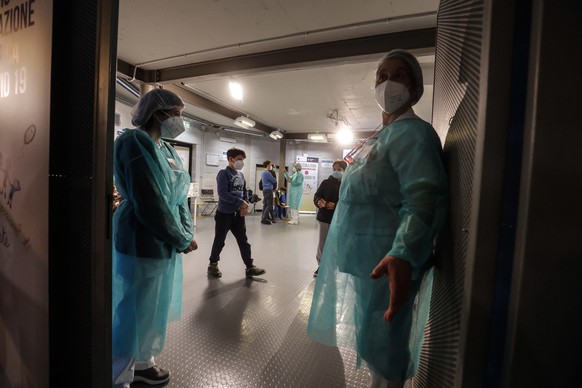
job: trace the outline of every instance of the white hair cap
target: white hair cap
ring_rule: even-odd
[[[147,123],[154,112],[160,110],[164,111],[176,108],[184,108],[184,104],[181,98],[176,94],[168,90],[162,89],[153,89],[142,96],[132,111],[132,124],[136,126],[141,126]]]
[[[409,52],[405,50],[401,49],[394,49],[387,53],[385,57],[379,62],[379,66],[387,60],[390,59],[397,59],[403,61],[409,68],[411,72],[410,76],[413,78],[413,85],[414,89],[411,89],[411,95],[413,98],[413,104],[419,101],[422,96],[424,91],[422,70],[420,65],[416,57]]]

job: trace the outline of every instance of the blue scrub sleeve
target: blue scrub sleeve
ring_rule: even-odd
[[[448,184],[441,156],[440,141],[423,127],[413,128],[409,127],[391,133],[389,159],[398,176],[402,198],[402,205],[399,212],[400,222],[393,244],[387,255],[398,257],[410,263],[413,269],[413,279],[417,279],[421,268],[432,254],[434,234],[441,228],[447,206],[447,200]]]

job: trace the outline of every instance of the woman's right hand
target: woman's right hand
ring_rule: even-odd
[[[386,321],[391,322],[396,314],[406,302],[412,281],[411,278],[412,268],[408,262],[394,256],[385,256],[374,269],[370,276],[373,279],[378,279],[384,274],[388,279],[390,294],[389,306],[385,313],[384,318]]]
[[[186,254],[195,250],[198,248],[197,244],[195,240],[192,240],[189,245],[182,253]]]

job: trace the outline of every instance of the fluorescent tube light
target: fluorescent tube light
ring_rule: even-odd
[[[228,128],[225,127],[224,130],[228,132],[239,133],[239,134],[255,136],[260,137],[264,137],[265,135],[265,133],[257,132],[251,132],[239,130]]]
[[[308,134],[308,140],[315,142],[327,142],[327,138],[326,134],[319,134],[315,133],[317,134]]]

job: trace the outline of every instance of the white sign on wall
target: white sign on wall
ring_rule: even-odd
[[[301,164],[302,168],[301,172],[304,174],[303,191],[303,195],[299,207],[299,211],[310,212],[316,212],[316,208],[313,202],[313,197],[318,187],[318,172],[319,158],[315,157],[304,156],[302,157],[297,157],[297,161]]]

